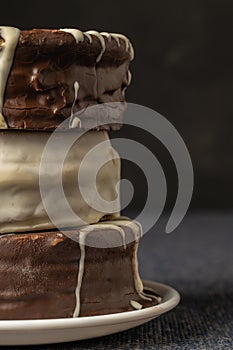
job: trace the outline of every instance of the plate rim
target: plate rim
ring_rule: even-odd
[[[169,311],[178,305],[181,297],[178,291],[169,285],[162,283],[149,280],[143,280],[143,285],[150,287],[157,288],[164,291],[165,294],[168,294],[168,298],[160,304],[143,309],[111,314],[73,318],[38,319],[32,320],[0,320],[0,331],[8,332],[25,331],[26,328],[31,331],[35,330],[36,331],[58,329],[74,328],[97,327],[108,324],[110,320],[112,324],[118,324],[133,321],[146,319],[150,317],[154,318],[163,314],[164,313]]]

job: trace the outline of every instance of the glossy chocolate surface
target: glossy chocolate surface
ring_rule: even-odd
[[[78,243],[58,231],[49,231],[45,232],[0,235],[0,320],[52,318],[63,318],[72,317],[76,306],[76,299],[75,292],[77,285],[81,251]],[[111,248],[97,248],[85,246],[85,264],[80,296],[81,305],[80,316],[85,316],[105,314],[134,310],[129,301],[133,300],[146,307],[156,303],[156,301],[147,301],[140,298],[135,288],[133,261],[137,248],[136,242],[127,243],[126,249],[122,246]],[[102,232],[98,231],[98,239],[104,239],[113,233],[107,226]],[[78,235],[77,231],[70,231],[69,234]]]
[[[9,75],[5,93],[3,113],[9,128],[40,130],[54,130],[62,122],[71,116],[72,105],[74,104],[74,113],[96,104],[112,102],[125,102],[124,91],[129,82],[128,69],[131,58],[129,53],[126,49],[124,40],[119,38],[119,46],[116,40],[104,38],[106,47],[101,60],[96,62],[102,48],[98,37],[92,35],[92,43],[85,35],[83,41],[77,43],[74,37],[69,33],[59,30],[46,30],[36,29],[21,32],[12,67]],[[74,82],[79,83],[78,97],[75,102]],[[119,129],[122,115],[115,122],[112,129]],[[106,118],[106,125],[102,128],[109,129],[108,120]]]

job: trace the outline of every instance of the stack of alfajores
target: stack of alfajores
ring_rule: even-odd
[[[116,188],[120,178],[120,163],[116,151],[112,148],[108,135],[108,130],[118,130],[121,125],[125,99],[124,92],[130,81],[129,63],[133,58],[133,47],[125,36],[119,34],[99,33],[95,31],[84,32],[74,29],[46,30],[38,29],[24,31],[11,27],[0,27],[0,290],[0,319],[26,319],[59,318],[97,315],[128,311],[157,304],[160,300],[154,294],[146,295],[138,273],[137,258],[137,249],[142,230],[138,223],[120,217],[119,213],[104,212],[95,208],[96,192],[91,193],[93,206],[82,197],[76,179],[80,164],[89,151],[99,144],[105,142],[104,151],[95,151],[94,163],[105,157],[110,160],[99,171],[96,184],[100,196],[110,202],[115,200],[117,196]],[[115,113],[105,111],[104,123],[98,124],[81,136],[70,148],[62,168],[63,186],[67,202],[75,214],[90,226],[84,226],[62,214],[55,225],[44,205],[40,189],[40,178],[39,173],[43,152],[48,141],[55,130],[58,143],[62,144],[70,139],[72,131],[83,128],[84,121],[77,117],[77,112],[96,105],[114,102],[121,102],[123,107],[116,109]],[[55,190],[59,180],[56,164],[57,155],[54,149],[54,156],[43,175],[43,180],[49,184],[46,196],[50,214],[63,213],[59,195]],[[89,181],[94,162],[88,161],[85,168],[86,188],[92,187]],[[100,245],[109,239],[115,243],[107,248]],[[96,119],[102,118],[101,110],[97,109]],[[95,118],[92,112],[89,118]],[[88,114],[83,115],[88,119]]]

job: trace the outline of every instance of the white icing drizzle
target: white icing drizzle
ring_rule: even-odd
[[[122,93],[124,97],[125,95],[125,93],[127,88],[131,83],[132,77],[132,75],[129,69],[127,72],[127,85],[122,89]]]
[[[85,36],[89,39],[90,44],[91,44],[93,40],[91,35],[86,32],[83,33],[84,35]]]
[[[75,309],[73,315],[74,318],[79,317],[80,313],[81,303],[81,291],[82,283],[85,267],[85,253],[86,255],[85,245],[86,239],[88,234],[94,230],[99,228],[100,229],[106,228],[106,224],[95,224],[92,226],[88,226],[81,229],[80,228],[79,234],[79,238],[80,256],[79,265],[78,278],[77,285],[75,293],[76,297],[76,304]],[[125,234],[123,230],[117,226],[116,225],[108,224],[108,227],[119,232],[121,235],[123,240],[123,244],[126,249],[125,237]]]
[[[63,28],[65,29],[60,29],[60,30],[71,34],[75,38],[77,45],[79,42],[83,42],[84,40],[84,33],[81,31],[77,29],[71,28]]]
[[[143,285],[139,276],[138,270],[137,251],[140,237],[142,236],[141,232],[142,228],[138,222],[134,221],[126,220],[122,220],[120,218],[115,220],[110,220],[87,226],[80,229],[79,234],[80,259],[79,264],[78,278],[77,285],[75,293],[76,297],[76,304],[74,312],[72,317],[79,317],[81,304],[80,301],[81,290],[83,278],[85,267],[85,246],[87,235],[94,230],[98,229],[102,230],[107,227],[114,230],[119,232],[122,237],[124,247],[126,248],[125,232],[120,226],[127,227],[127,226],[131,227],[134,234],[136,243],[132,261],[133,272],[134,276],[135,289],[141,299],[152,301],[152,298],[159,300],[156,296],[150,296],[143,292]],[[131,306],[136,309],[140,310],[143,306],[136,301],[132,300],[130,302]]]
[[[105,37],[109,40],[111,40],[111,33],[105,32],[100,32],[100,36],[101,35]]]
[[[138,271],[138,267],[137,254],[136,254],[139,243],[139,241],[143,234],[142,227],[140,223],[136,221],[132,221],[125,219],[122,220],[120,217],[119,219],[113,220],[109,220],[105,223],[107,224],[111,224],[119,226],[127,227],[131,228],[134,235],[135,236],[136,246],[135,252],[133,256],[132,263],[134,275],[134,280],[136,292],[137,292],[140,298],[145,300],[152,301],[152,296],[150,295],[151,296],[146,295],[143,291],[143,285],[140,278]]]
[[[72,119],[72,122],[69,126],[69,128],[81,128],[81,120],[76,116]]]
[[[119,217],[119,218],[112,220],[110,220],[106,221],[106,224],[111,224],[119,226],[128,227],[130,227],[132,230],[135,236],[135,241],[138,241],[142,236],[142,227],[140,223],[136,221],[132,221],[126,218],[126,219]],[[104,223],[105,222],[101,223],[104,224]]]
[[[135,289],[140,298],[146,300],[152,301],[152,299],[147,297],[143,295],[143,285],[138,272],[138,268],[137,251],[139,243],[139,241],[136,242],[136,248],[133,257],[132,262],[134,277]]]
[[[132,75],[129,69],[127,72],[127,85],[129,86],[131,83],[132,79]]]
[[[62,29],[59,30],[66,32],[67,32],[73,35],[77,43],[82,42],[84,41],[84,37],[86,36],[91,44],[93,41],[92,36],[96,36],[99,40],[101,44],[102,48],[102,49],[96,60],[97,64],[100,61],[106,49],[106,47],[104,37],[105,37],[109,40],[114,39],[117,43],[118,47],[122,46],[121,45],[120,39],[124,40],[126,50],[130,55],[130,59],[133,60],[134,56],[134,50],[132,45],[130,41],[126,36],[122,34],[103,32],[99,33],[99,32],[92,30],[88,30],[90,31],[83,32],[77,29],[71,28],[66,28]]]
[[[139,275],[138,261],[137,256],[137,250],[136,248],[133,259],[134,281],[135,283],[135,288],[140,298],[145,300],[152,301],[152,298],[145,295],[143,291],[143,285]],[[143,234],[142,227],[140,223],[136,221],[132,221],[130,222],[134,225],[134,229],[132,229],[135,235],[135,240],[137,243],[137,248],[138,248],[140,238],[141,238]],[[137,230],[135,230],[135,227],[137,227]]]
[[[134,233],[135,237],[136,244],[136,248],[134,253],[132,262],[134,274],[134,278],[135,288],[140,298],[147,300],[152,301],[152,298],[146,295],[143,291],[143,285],[140,278],[138,271],[138,265],[137,254],[136,254],[139,243],[139,241],[142,236],[142,227],[140,223],[136,221],[132,221],[122,220],[118,219],[120,220],[113,220],[108,222],[113,223],[114,223],[121,226],[127,227],[127,226],[132,228],[132,232]]]
[[[75,105],[77,100],[78,95],[79,85],[78,81],[75,81],[74,86],[74,99],[71,110],[71,114],[73,117]]]
[[[118,37],[118,36],[111,34],[111,38],[115,39],[115,40],[117,43],[118,47],[120,47],[120,41]]]
[[[100,223],[95,225],[95,227],[104,228],[106,227],[106,225],[110,228],[119,232],[122,238],[123,246],[125,250],[126,248],[126,242],[125,231],[116,224],[115,223],[114,221],[108,221],[104,222],[104,221]]]
[[[143,295],[151,298],[157,300],[157,301],[159,304],[162,300],[163,299],[159,296],[158,296],[144,292],[143,291]],[[152,288],[146,287],[146,290],[153,293],[154,292],[155,292]]]
[[[130,303],[133,308],[137,310],[143,309],[142,308],[143,306],[139,303],[137,301],[131,300],[130,299]]]
[[[75,81],[74,86],[74,100],[71,109],[71,113],[69,125],[69,128],[72,128],[81,127],[81,121],[76,115],[74,118],[74,110],[75,106],[78,96],[79,85],[78,81]]]
[[[134,50],[132,45],[129,39],[124,35],[123,34],[111,33],[111,37],[115,38],[117,40],[122,39],[125,43],[126,51],[128,51],[130,55],[130,59],[133,60],[134,56]]]
[[[89,34],[95,36],[99,39],[100,43],[101,43],[102,49],[96,60],[97,64],[100,61],[106,49],[105,41],[103,37],[99,32],[92,30],[84,32],[87,34]]]
[[[125,234],[124,230],[117,225],[111,222],[112,221],[107,221],[105,222],[101,222],[96,224],[90,225],[84,228],[82,228],[82,232],[83,231],[85,230],[86,233],[89,233],[93,231],[93,229],[98,229],[102,230],[106,228],[107,225],[108,227],[108,228],[116,231],[120,234],[122,238],[122,242],[125,249],[126,249],[126,243]]]
[[[112,33],[105,32],[101,32],[100,34],[105,37],[110,41],[111,41],[112,37],[117,43],[118,47],[120,47],[120,42],[119,38],[115,35],[110,34]]]
[[[121,39],[125,42],[126,50],[129,51],[130,51],[130,43],[128,39],[125,35],[116,33],[117,34],[113,33],[112,34],[113,37],[118,37],[116,38]]]
[[[0,27],[0,32],[1,36],[5,41],[5,42],[0,50],[0,128],[4,128],[4,129],[8,128],[7,124],[4,117],[2,113],[3,109],[4,97],[6,85],[9,73],[13,62],[15,50],[18,43],[19,38],[20,34],[20,30],[18,28],[10,27],[6,27],[2,26],[4,27]]]
[[[82,282],[84,273],[85,265],[85,252],[86,254],[85,248],[85,244],[86,238],[88,234],[91,231],[86,231],[85,228],[81,230],[80,229],[79,236],[80,258],[79,263],[78,280],[76,289],[75,293],[76,297],[76,306],[73,315],[73,317],[79,317],[80,313],[81,303],[81,299],[80,301]]]
[[[109,40],[114,39],[117,43],[118,47],[120,47],[121,43],[120,44],[120,39],[122,39],[125,43],[126,52],[127,51],[128,51],[130,55],[131,61],[134,57],[134,51],[132,45],[130,41],[126,36],[122,34],[112,33],[104,32],[99,33],[103,36],[104,36]]]
[[[126,242],[125,231],[121,228],[118,226],[109,224],[108,226],[113,228],[115,230],[119,232],[122,238],[122,241],[124,249],[126,249]]]

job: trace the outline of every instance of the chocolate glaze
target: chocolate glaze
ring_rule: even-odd
[[[80,251],[79,244],[58,231],[39,232],[0,235],[0,320],[21,319],[60,318],[72,317],[76,304],[75,290],[77,285],[78,273],[80,258]],[[130,303],[132,299],[145,307],[156,304],[156,300],[148,301],[141,299],[135,289],[132,261],[137,249],[137,244],[133,242],[127,244],[126,249],[122,246],[111,248],[97,248],[86,246],[86,250],[84,274],[81,289],[81,309],[80,316],[99,315],[134,310]],[[91,234],[98,234],[98,239],[105,239],[113,232],[106,227],[102,232],[97,230]],[[74,237],[78,235],[78,230],[67,232]]]
[[[12,67],[8,79],[5,94],[3,113],[9,128],[40,130],[54,130],[62,122],[71,115],[71,108],[74,101],[74,84],[77,80],[79,84],[78,98],[75,105],[75,112],[100,103],[125,101],[124,90],[128,83],[128,70],[130,59],[130,54],[125,48],[125,41],[120,38],[120,46],[116,41],[105,38],[106,49],[100,61],[97,64],[96,60],[101,50],[101,45],[98,37],[92,36],[92,44],[85,35],[84,41],[78,43],[70,33],[58,30],[49,30],[36,29],[21,32]],[[121,123],[121,115],[115,122],[113,128],[118,129]],[[111,127],[106,119],[107,126],[101,128],[109,129]]]

